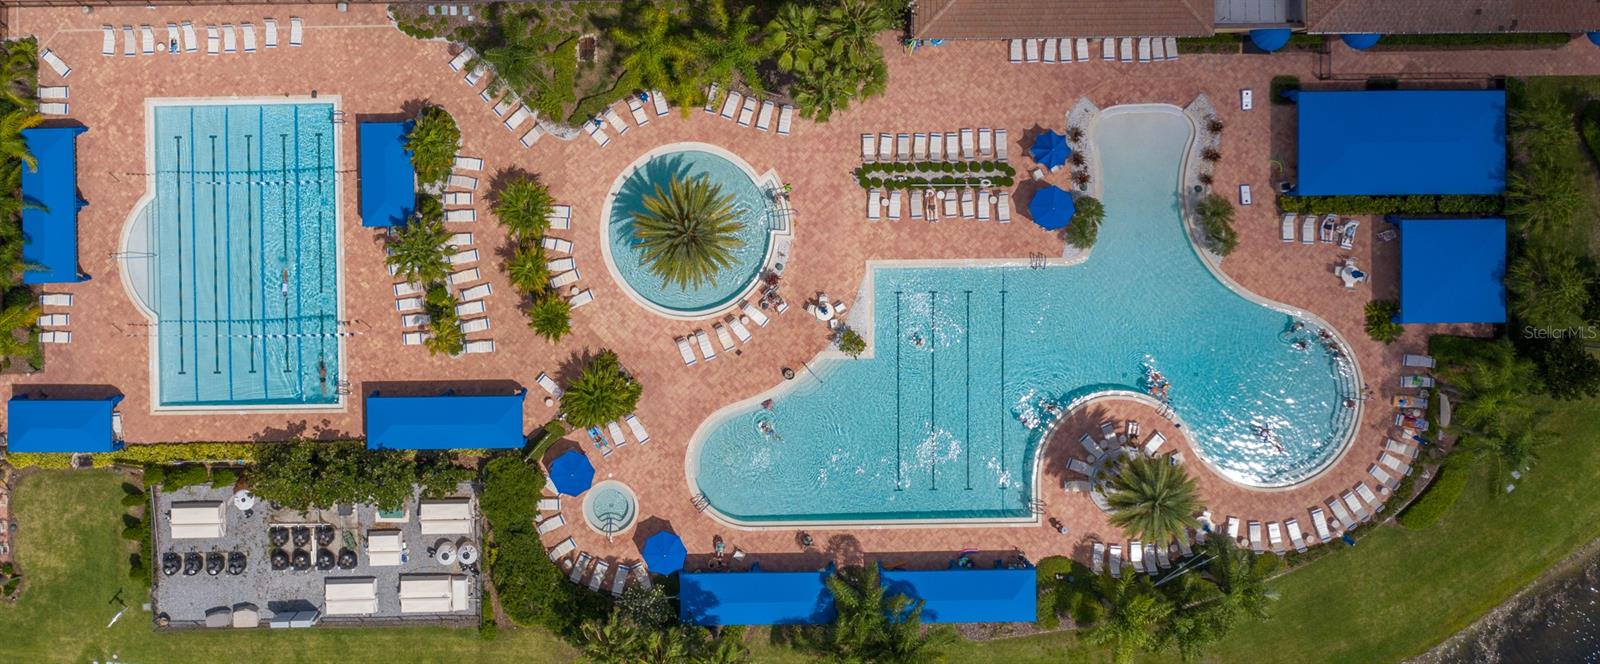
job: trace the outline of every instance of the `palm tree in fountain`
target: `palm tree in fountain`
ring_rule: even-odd
[[[1112,481],[1107,500],[1111,508],[1111,522],[1122,528],[1132,537],[1159,544],[1169,542],[1184,535],[1186,528],[1199,525],[1194,514],[1200,510],[1195,482],[1185,474],[1182,467],[1159,458],[1140,457],[1127,458],[1122,464],[1119,472]]]
[[[634,236],[642,251],[642,259],[652,273],[662,278],[664,283],[686,288],[716,283],[717,272],[733,264],[733,251],[745,245],[736,235],[741,226],[732,199],[703,175],[695,178],[673,177],[665,190],[657,185],[654,194],[644,197],[644,210],[634,214]]]

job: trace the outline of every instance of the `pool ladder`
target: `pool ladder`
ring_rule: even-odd
[[[702,491],[691,498],[691,503],[697,512],[704,512],[709,506],[709,500]]]
[[[1045,502],[1041,499],[1032,499],[1029,503],[1029,508],[1031,513],[1036,516],[1042,515],[1046,513]]]
[[[1048,265],[1048,258],[1046,254],[1040,253],[1029,253],[1029,269],[1045,269]]]

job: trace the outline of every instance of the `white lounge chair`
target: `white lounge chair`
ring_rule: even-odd
[[[1008,161],[1008,133],[1006,129],[996,129],[994,135],[996,154],[996,159],[1003,162]]]
[[[1315,215],[1308,215],[1301,221],[1301,244],[1306,245],[1311,245],[1316,243],[1317,221]]]
[[[290,32],[289,45],[293,47],[298,47],[303,45],[303,21],[298,17],[290,17]]]
[[[713,323],[713,330],[720,343],[724,351],[735,351],[736,345],[732,337],[724,324],[720,322]]]
[[[1380,484],[1378,491],[1386,495],[1399,484],[1391,475],[1377,464],[1369,465],[1368,473]]]
[[[71,343],[72,335],[71,331],[44,331],[39,333],[39,339],[41,343],[58,344],[67,344]]]
[[[1068,470],[1087,476],[1092,476],[1095,474],[1092,467],[1082,460],[1073,457],[1068,459]]]
[[[1048,38],[1043,40],[1042,47],[1042,51],[1040,61],[1045,64],[1055,64],[1057,61],[1057,54],[1059,46],[1059,39],[1055,38]]]
[[[102,56],[114,56],[116,52],[116,28],[111,25],[102,25]]]
[[[1353,530],[1357,527],[1359,523],[1351,514],[1344,504],[1337,496],[1326,502],[1333,514],[1335,518],[1345,531]]]
[[[1151,60],[1151,41],[1149,37],[1138,38],[1137,45],[1137,61],[1140,63],[1149,63]]]
[[[471,60],[476,57],[475,51],[470,48],[465,48],[453,58],[449,63],[450,68],[454,71],[462,71]],[[273,25],[269,18],[268,26]]]
[[[993,141],[994,139],[992,130],[988,128],[982,128],[978,130],[978,154],[983,157],[992,157],[994,153],[994,148]]]
[[[1284,542],[1279,522],[1269,522],[1267,525],[1267,531],[1270,548],[1276,553],[1281,554],[1285,552]]]
[[[926,191],[922,189],[914,189],[907,192],[908,196],[907,207],[909,210],[909,217],[913,220],[920,220],[924,218],[924,211],[926,207],[925,195]]]
[[[472,268],[452,273],[449,278],[452,285],[460,286],[481,280],[481,271],[477,268]]]
[[[475,190],[478,185],[478,179],[473,177],[461,175],[457,175],[451,174],[447,180],[447,188],[456,189]]]
[[[724,119],[729,120],[733,120],[738,109],[742,106],[743,98],[742,94],[734,91],[729,91],[721,108],[719,115]]]
[[[475,249],[468,249],[463,251],[457,251],[450,254],[447,258],[447,262],[452,266],[457,267],[478,262],[479,258],[479,252]]]
[[[751,126],[758,104],[754,97],[746,97],[743,102],[737,121],[738,126],[748,127]]]
[[[899,188],[890,192],[889,197],[887,218],[891,220],[899,220],[902,216],[902,203],[903,193]]]
[[[964,128],[959,131],[961,155],[962,159],[971,160],[976,157],[976,152],[974,136],[974,131],[969,128]]]
[[[980,221],[987,221],[991,218],[992,202],[992,197],[989,192],[980,190],[976,194],[976,218]]]
[[[143,55],[154,55],[155,51],[155,37],[153,29],[150,25],[146,24],[140,26],[141,46],[141,51]]]
[[[422,309],[424,305],[423,297],[405,297],[396,300],[396,307],[397,311],[402,312],[414,311]]]
[[[599,123],[595,122],[589,122],[585,124],[585,132],[601,147],[608,145],[610,140],[609,134],[606,133]]]
[[[1109,546],[1109,561],[1110,573],[1113,578],[1120,578],[1121,566],[1122,549],[1120,544],[1114,544]]]
[[[207,49],[207,54],[213,56],[221,54],[221,36],[217,25],[206,25]]]
[[[1023,54],[1024,48],[1022,39],[1009,39],[1010,54],[1009,63],[1016,64],[1022,63],[1023,59]]]
[[[976,219],[976,208],[973,190],[969,189],[962,189],[960,195],[961,217],[969,219]]]
[[[447,210],[444,214],[444,221],[458,223],[468,223],[475,222],[475,210],[470,208],[462,209]]]
[[[1025,58],[1023,59],[1028,63],[1037,63],[1040,59],[1040,40],[1036,39],[1026,39],[1024,43]]]
[[[1166,61],[1165,46],[1164,41],[1160,38],[1151,38],[1151,61]]]
[[[590,591],[599,592],[606,576],[609,571],[609,563],[603,560],[596,560],[594,571],[590,578],[588,585]]]
[[[557,274],[575,269],[575,259],[571,257],[564,257],[547,261],[547,271],[552,274]]]
[[[655,115],[659,117],[667,115],[669,111],[668,103],[667,99],[663,93],[657,90],[651,90],[649,93],[652,104],[655,111]]]
[[[626,99],[626,103],[629,109],[635,124],[642,126],[648,124],[650,119],[644,108],[642,103],[637,96],[631,96]]]
[[[44,49],[39,56],[58,76],[64,79],[70,75],[71,69],[52,49]]]
[[[1262,535],[1262,526],[1260,522],[1252,520],[1248,522],[1248,537],[1251,550],[1259,554],[1265,552],[1266,548]]]
[[[508,131],[515,131],[522,125],[534,117],[533,113],[527,106],[522,106],[503,122]]]
[[[1226,522],[1226,527],[1225,531],[1231,539],[1238,540],[1239,538],[1239,534],[1240,520],[1235,516],[1228,516]]]
[[[44,293],[39,296],[39,303],[41,306],[54,307],[70,307],[73,303],[73,295],[69,293]]]
[[[552,237],[544,237],[541,242],[542,247],[548,251],[569,254],[572,252],[572,243],[569,241]]]
[[[185,53],[194,53],[198,51],[198,36],[191,21],[184,21],[181,25],[181,30],[183,37],[184,45],[183,49]],[[269,43],[275,42],[275,29],[269,32]]]
[[[789,136],[791,132],[794,109],[792,105],[785,104],[780,108],[777,128],[776,133],[782,136]]]
[[[602,116],[611,127],[616,131],[619,136],[626,133],[630,127],[615,110],[614,108],[609,106],[602,110]]]
[[[1309,509],[1315,533],[1318,538],[1325,543],[1333,540],[1324,512],[1319,508],[1314,507]]]
[[[45,102],[39,104],[39,112],[44,115],[66,116],[70,114],[69,104],[62,102]]]
[[[694,365],[697,361],[689,341],[688,337],[676,337],[675,342],[683,361],[686,366]]]
[[[866,216],[868,220],[877,220],[881,218],[883,202],[883,195],[881,189],[873,188],[868,191]]]
[[[123,40],[123,55],[129,57],[137,56],[138,50],[136,42],[136,34],[132,25],[123,25],[121,29]]]
[[[444,194],[443,201],[445,206],[452,207],[460,207],[473,205],[474,193],[470,192],[448,192]]]
[[[1176,37],[1168,37],[1162,38],[1165,46],[1165,60],[1172,61],[1178,59],[1178,43]]]
[[[1384,507],[1383,501],[1379,499],[1365,482],[1360,482],[1355,485],[1354,489],[1356,494],[1369,505],[1372,507],[1374,513],[1383,511]]]
[[[912,150],[912,136],[908,133],[898,133],[895,138],[895,145],[896,151],[895,158],[900,161],[911,161],[913,157]]]
[[[553,561],[557,561],[563,558],[574,550],[576,546],[573,539],[569,537],[551,549],[548,553],[549,558]]]
[[[941,132],[933,132],[929,135],[930,141],[927,159],[934,161],[944,161],[945,157],[944,136]]]
[[[536,504],[536,511],[543,513],[560,511],[560,499],[557,495],[556,497],[540,498]]]
[[[276,20],[272,18],[267,18],[263,20],[264,32],[264,48],[277,48],[279,44],[277,26]]]
[[[1105,38],[1101,40],[1101,50],[1102,60],[1110,62],[1116,60],[1116,55],[1115,40],[1112,38]]]
[[[37,89],[37,94],[40,99],[54,99],[63,100],[68,98],[69,94],[69,86],[39,86]]]
[[[1106,552],[1106,548],[1104,544],[1100,542],[1094,542],[1092,545],[1091,568],[1093,573],[1097,575],[1102,574],[1104,567],[1104,560]]]
[[[751,341],[752,335],[747,326],[736,316],[728,316],[726,322],[734,334],[741,344],[746,344]]]
[[[926,161],[928,157],[928,134],[919,132],[913,135],[913,144],[912,153],[914,161]]]
[[[253,53],[257,51],[257,41],[254,23],[243,23],[241,27],[244,49],[244,53]]]
[[[574,270],[559,274],[549,280],[549,284],[552,289],[568,286],[577,282],[580,277],[578,270]]]
[[[70,314],[64,313],[53,313],[39,316],[36,322],[39,327],[65,327],[70,325]]]
[[[1130,38],[1123,38],[1119,40],[1119,61],[1125,63],[1130,63],[1134,62],[1134,39]]]
[[[863,133],[861,136],[861,159],[865,162],[871,162],[876,160],[877,154],[876,135],[871,133]]]
[[[486,331],[490,328],[490,322],[488,318],[484,317],[459,322],[459,327],[463,334],[471,334]]]
[[[709,336],[703,329],[694,331],[694,340],[703,358],[708,361],[715,359],[718,355],[710,342]]]
[[[569,309],[576,309],[593,301],[594,297],[591,289],[586,289],[568,298]]]
[[[615,597],[619,597],[624,593],[627,581],[632,575],[634,566],[624,566],[619,564],[609,591]]]
[[[484,78],[489,72],[488,66],[480,64],[471,69],[462,79],[465,85],[475,88]]]
[[[742,305],[741,310],[744,315],[748,317],[760,327],[765,327],[770,319],[756,306],[747,302]]]
[[[486,313],[486,303],[482,300],[475,300],[461,303],[455,306],[455,313],[458,318],[467,318],[482,315]]]
[[[468,340],[463,343],[463,354],[475,354],[490,353],[494,352],[496,347],[493,339],[481,339],[477,340]]]
[[[1364,522],[1368,521],[1372,518],[1371,514],[1352,492],[1348,491],[1341,492],[1341,497],[1345,504],[1360,520]]]
[[[483,170],[484,162],[483,158],[467,157],[458,155],[453,159],[452,166],[454,170],[461,171],[478,172]]]
[[[402,344],[408,346],[422,345],[429,337],[429,333],[422,331],[408,331],[402,333]]]
[[[1403,355],[1403,365],[1408,367],[1427,368],[1435,368],[1437,362],[1431,357],[1426,355],[1410,354]]]
[[[559,513],[556,513],[538,523],[537,530],[538,534],[542,535],[547,534],[565,525],[564,517]]]
[[[1287,213],[1282,216],[1281,223],[1281,241],[1285,243],[1293,243],[1295,240],[1295,228],[1298,215],[1294,213]]]
[[[544,372],[541,372],[536,379],[536,383],[548,392],[554,399],[559,399],[563,396],[564,392],[560,386]]]
[[[1076,40],[1076,59],[1080,62],[1087,62],[1090,58],[1090,44],[1088,38],[1080,38]]]
[[[464,302],[480,300],[492,294],[492,287],[490,283],[486,283],[463,289],[459,295],[459,299]]]
[[[408,328],[427,326],[431,321],[431,316],[425,313],[413,313],[409,314],[403,314],[400,318],[402,328]]]
[[[222,28],[224,44],[224,52],[229,54],[236,53],[238,49],[237,35],[233,24],[224,24]]]
[[[703,109],[705,113],[716,113],[716,102],[719,97],[719,87],[717,83],[713,82],[708,87],[706,91],[706,102]]]
[[[522,135],[520,139],[521,144],[526,148],[531,148],[533,144],[537,142],[545,133],[541,126],[536,121],[531,127],[529,131]]]
[[[419,285],[413,282],[401,282],[393,285],[393,290],[395,297],[399,298],[406,297],[419,296],[423,294],[423,288]]]
[[[1144,451],[1147,456],[1154,456],[1159,449],[1165,444],[1166,438],[1162,432],[1157,431],[1151,435],[1143,447]]]
[[[944,138],[945,146],[946,160],[952,162],[960,160],[960,151],[959,134],[956,132],[946,132]]]

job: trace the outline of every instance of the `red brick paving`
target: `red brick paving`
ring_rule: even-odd
[[[1082,96],[1103,107],[1140,102],[1186,103],[1206,93],[1226,124],[1215,182],[1222,193],[1248,182],[1259,193],[1256,205],[1239,210],[1240,248],[1223,265],[1230,277],[1261,296],[1312,311],[1344,333],[1378,399],[1367,408],[1351,449],[1329,470],[1297,487],[1277,490],[1248,489],[1228,482],[1199,462],[1184,437],[1168,432],[1215,515],[1267,522],[1297,516],[1310,532],[1305,509],[1365,478],[1384,436],[1401,352],[1418,350],[1431,329],[1415,328],[1393,347],[1374,344],[1361,333],[1362,305],[1370,298],[1396,295],[1395,245],[1376,241],[1377,220],[1365,220],[1354,252],[1281,244],[1270,199],[1274,159],[1292,167],[1293,107],[1271,106],[1265,96],[1272,75],[1290,73],[1312,81],[1317,56],[1300,52],[1266,56],[1193,56],[1158,64],[1009,65],[1004,43],[958,43],[909,54],[887,47],[892,76],[888,91],[819,125],[797,118],[791,138],[757,132],[694,110],[656,118],[599,148],[584,136],[567,143],[549,136],[527,151],[448,66],[447,44],[408,39],[388,24],[381,7],[354,5],[345,13],[328,6],[107,8],[15,10],[14,30],[36,34],[74,68],[66,82],[45,70],[41,85],[70,84],[73,119],[92,129],[80,137],[79,187],[91,205],[80,212],[80,263],[95,280],[60,288],[75,294],[72,345],[48,347],[45,372],[0,378],[20,391],[44,386],[111,385],[128,397],[121,406],[130,443],[354,436],[363,430],[359,398],[342,411],[301,414],[152,414],[145,321],[125,295],[113,256],[134,203],[143,193],[145,97],[337,95],[347,116],[393,115],[423,99],[449,108],[463,128],[464,153],[486,159],[486,181],[505,168],[537,172],[574,211],[573,230],[555,234],[573,241],[578,265],[597,300],[575,313],[573,336],[554,346],[527,331],[502,270],[492,261],[483,267],[496,292],[487,300],[498,352],[455,359],[431,356],[419,347],[402,347],[379,235],[358,225],[355,123],[344,125],[341,146],[345,318],[352,320],[345,369],[359,395],[375,384],[399,381],[510,381],[529,386],[540,371],[566,376],[578,355],[613,347],[646,387],[638,413],[654,435],[648,446],[629,446],[598,462],[601,476],[625,480],[639,496],[644,521],[625,539],[611,543],[582,525],[577,500],[563,501],[568,524],[546,542],[571,535],[583,549],[614,559],[636,559],[642,537],[668,525],[684,536],[694,565],[703,564],[717,534],[771,568],[813,567],[830,560],[938,565],[961,549],[980,549],[984,556],[1086,554],[1090,539],[1123,540],[1086,498],[1061,493],[1066,455],[1074,454],[1076,423],[1137,414],[1124,402],[1102,401],[1075,415],[1061,434],[1072,439],[1046,447],[1041,491],[1049,515],[1034,526],[812,528],[816,546],[801,548],[792,529],[733,529],[694,510],[681,469],[686,442],[711,411],[775,385],[779,368],[809,359],[828,346],[824,332],[797,310],[758,330],[748,351],[730,360],[684,368],[671,339],[700,326],[661,318],[632,303],[610,278],[600,256],[602,196],[619,171],[647,149],[681,140],[716,143],[740,155],[760,172],[771,168],[794,187],[796,242],[784,279],[786,297],[795,302],[818,290],[853,295],[861,284],[868,258],[1013,258],[1062,251],[1061,242],[1026,223],[865,223],[864,197],[852,178],[862,132],[948,131],[983,126],[1009,129],[1012,156],[1024,155],[1021,140],[1033,127],[1063,128],[1068,108]],[[1529,52],[1353,53],[1336,44],[1330,62],[1337,75],[1555,74],[1600,71],[1600,50],[1580,40],[1562,50]],[[282,47],[249,55],[99,56],[100,24],[151,23],[161,38],[166,21],[257,23],[267,16],[278,17]],[[1373,279],[1350,293],[1329,272],[1341,253],[1352,254]],[[485,255],[504,245],[505,237],[487,215],[479,187],[479,221],[469,227]],[[289,14],[306,19],[305,47],[287,47]],[[544,422],[555,412],[537,398],[528,400],[527,421]],[[1240,88],[1256,89],[1257,109],[1243,113],[1236,102]],[[1070,527],[1066,537],[1042,524],[1050,516]]]

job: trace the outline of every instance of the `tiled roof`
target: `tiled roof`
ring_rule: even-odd
[[[1213,33],[1214,0],[916,0],[912,34],[918,39],[1000,39],[1034,37],[1166,36],[1206,36]]]
[[[1600,0],[1307,0],[1306,30],[1311,33],[1484,33],[1507,32],[1581,32],[1600,29]]]

